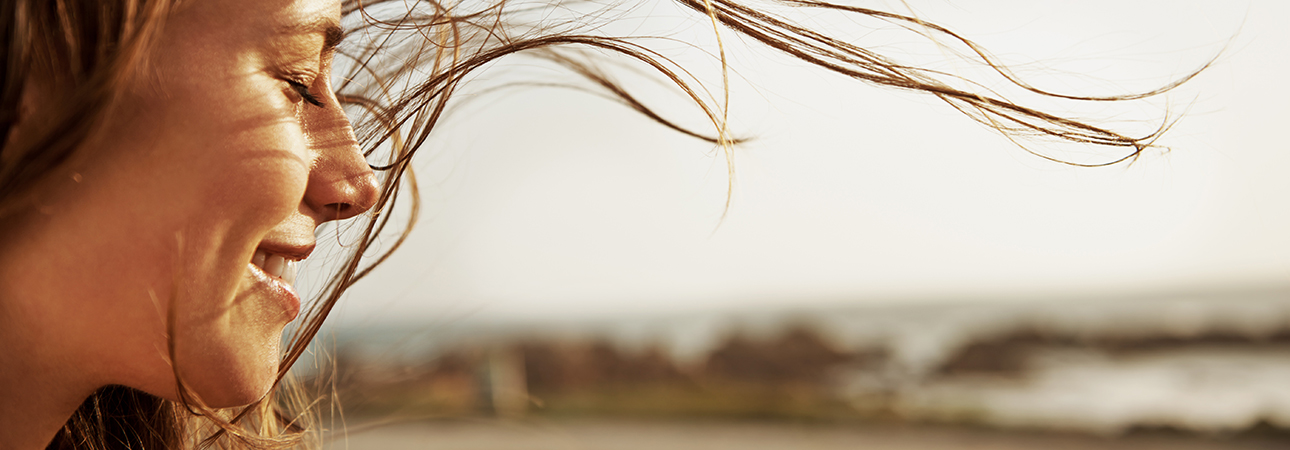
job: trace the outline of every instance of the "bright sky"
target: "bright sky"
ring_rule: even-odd
[[[533,89],[483,96],[465,105],[444,126],[433,150],[419,156],[426,211],[409,244],[376,274],[353,289],[337,315],[341,322],[579,317],[666,314],[700,310],[1018,297],[1041,299],[1045,293],[1178,290],[1290,283],[1290,150],[1280,137],[1290,122],[1285,78],[1290,77],[1290,1],[1141,0],[1137,1],[908,0],[920,17],[948,25],[984,45],[1041,86],[1083,94],[1113,94],[1153,87],[1198,66],[1227,46],[1214,67],[1168,98],[1173,113],[1187,113],[1162,143],[1173,151],[1149,153],[1133,165],[1098,169],[1075,168],[1042,161],[931,98],[872,87],[745,48],[728,36],[735,71],[732,130],[758,139],[737,149],[734,202],[718,227],[725,197],[725,164],[711,145],[670,132],[613,103],[569,90]],[[1160,111],[1128,106],[1090,111],[1103,117],[1157,119]],[[642,12],[675,32],[678,10],[663,0]],[[1058,155],[1077,155],[1081,147],[1041,144],[1036,149]],[[712,33],[695,25],[677,32],[686,40]],[[847,29],[848,22],[813,16],[826,29]],[[694,117],[681,101],[664,100],[665,109]],[[899,42],[918,52],[917,37],[907,35]],[[483,75],[502,79],[522,66]],[[712,61],[693,59],[701,70],[712,72]],[[908,11],[894,0],[886,9]]]

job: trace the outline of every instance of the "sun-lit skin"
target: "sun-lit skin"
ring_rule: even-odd
[[[40,449],[81,400],[98,387],[116,383],[175,400],[175,378],[167,356],[167,317],[174,317],[174,342],[181,378],[210,406],[242,405],[261,398],[277,376],[280,334],[296,312],[268,289],[264,274],[249,264],[257,248],[297,259],[308,255],[317,225],[363,212],[375,201],[376,180],[357,149],[349,124],[330,89],[332,27],[339,21],[340,2],[326,0],[209,0],[189,2],[170,19],[143,75],[133,83],[99,136],[83,148],[86,159],[73,168],[76,176],[42,196],[39,209],[8,228],[0,243],[0,368],[0,442]],[[312,105],[290,81],[303,82],[322,105]]]

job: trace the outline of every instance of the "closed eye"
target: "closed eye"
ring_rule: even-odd
[[[310,91],[309,86],[299,82],[291,80],[285,80],[291,89],[305,101],[312,105],[319,107],[323,106],[321,99]]]

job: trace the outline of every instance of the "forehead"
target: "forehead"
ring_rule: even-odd
[[[184,25],[202,27],[209,31],[224,30],[237,30],[261,34],[275,34],[322,31],[316,27],[324,21],[334,23],[338,21],[341,9],[340,0],[193,0],[183,4],[183,7],[176,12],[174,19]]]

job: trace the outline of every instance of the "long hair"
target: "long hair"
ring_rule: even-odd
[[[1131,160],[1150,147],[1171,124],[1163,112],[1157,126],[1134,136],[1093,122],[1016,102],[977,80],[902,62],[864,45],[796,24],[769,11],[773,8],[827,11],[897,29],[953,50],[1017,90],[1041,98],[1072,102],[1128,102],[1158,96],[1191,79],[1205,67],[1146,92],[1100,96],[1052,92],[1025,83],[974,42],[945,27],[912,16],[817,0],[780,0],[760,8],[732,0],[674,0],[714,33],[722,81],[707,84],[649,44],[654,37],[613,35],[600,27],[613,16],[592,2],[523,3],[519,0],[492,0],[468,4],[447,0],[345,0],[342,12],[350,36],[337,61],[337,96],[350,112],[360,144],[383,183],[377,204],[354,224],[354,241],[345,247],[338,271],[325,285],[320,296],[306,307],[281,360],[278,391],[246,407],[215,410],[189,400],[181,379],[176,375],[183,401],[171,402],[126,387],[108,386],[89,397],[48,447],[54,449],[177,448],[187,447],[262,448],[308,446],[310,397],[288,386],[287,370],[301,357],[344,291],[369,273],[402,244],[416,220],[419,201],[411,159],[427,143],[439,122],[453,107],[454,94],[487,66],[517,53],[545,59],[582,82],[570,86],[604,95],[675,131],[713,143],[729,158],[740,140],[728,127],[727,61],[722,37],[739,36],[808,64],[867,84],[933,96],[977,121],[1003,133],[1038,157],[1081,166],[1109,165]],[[177,0],[10,0],[0,8],[0,143],[0,222],[31,209],[31,197],[56,179],[110,112],[123,85],[141,69]],[[702,130],[661,114],[616,78],[613,69],[625,63],[666,80],[694,105],[704,125]],[[70,88],[38,111],[42,127],[15,140],[9,132],[17,120],[31,120],[21,108],[25,85],[56,74],[52,82]],[[1107,148],[1116,152],[1102,161],[1063,161],[1024,145],[1035,140],[1061,140]],[[410,213],[395,224],[395,207],[405,202]],[[397,236],[372,254],[378,236]],[[565,11],[570,17],[550,19],[553,10]]]

